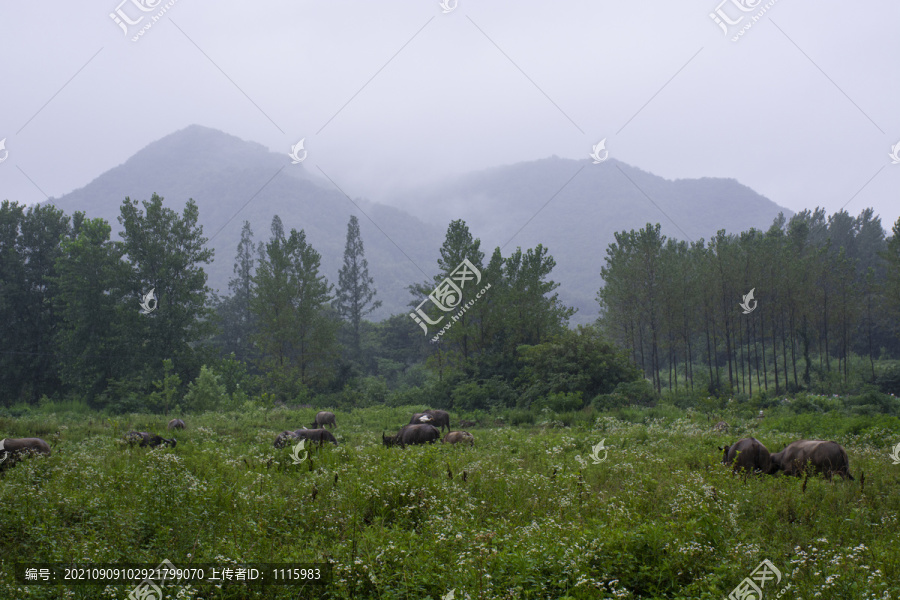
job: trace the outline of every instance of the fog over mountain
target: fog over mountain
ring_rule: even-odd
[[[167,205],[180,213],[188,197],[196,200],[205,234],[216,255],[208,269],[210,286],[225,295],[243,222],[250,221],[256,243],[269,239],[272,216],[279,215],[287,228],[303,229],[313,247],[322,254],[323,273],[334,284],[342,261],[348,218],[358,216],[369,265],[383,307],[370,316],[375,320],[406,311],[412,298],[406,287],[437,274],[436,259],[450,220],[464,219],[487,256],[499,245],[505,257],[518,246],[527,249],[543,243],[558,263],[552,278],[561,284],[558,291],[564,302],[579,309],[572,323],[590,322],[597,316],[596,292],[601,284],[600,268],[614,232],[660,222],[666,235],[681,239],[708,238],[721,228],[734,233],[754,227],[767,228],[778,213],[793,214],[734,180],[714,178],[667,180],[611,158],[602,163],[553,157],[494,168],[394,193],[392,203],[399,208],[347,196],[328,179],[255,142],[246,141],[214,129],[192,125],[152,143],[85,186],[51,201],[69,214],[77,210],[109,221],[117,238],[119,208],[124,197],[146,200],[155,192],[165,198]]]

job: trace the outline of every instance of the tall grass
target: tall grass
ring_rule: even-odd
[[[713,433],[707,416],[665,405],[652,408],[624,408],[608,413],[537,414],[533,424],[510,425],[524,415],[508,415],[502,427],[482,415],[474,448],[434,446],[383,448],[380,432],[395,432],[418,407],[378,407],[337,413],[339,447],[314,448],[301,466],[292,464],[290,450],[271,447],[276,433],[310,424],[316,410],[249,410],[188,416],[175,449],[130,447],[120,440],[130,428],[164,433],[165,417],[135,414],[110,418],[62,411],[0,419],[0,437],[41,435],[53,446],[53,456],[23,460],[0,475],[0,570],[0,598],[125,598],[131,586],[26,587],[12,582],[13,563],[70,561],[155,563],[168,559],[180,567],[203,563],[328,561],[334,565],[334,582],[321,590],[321,598],[438,599],[454,588],[457,599],[723,598],[766,558],[779,568],[793,598],[897,598],[900,594],[900,556],[895,547],[900,498],[900,468],[888,457],[898,419],[882,417],[856,432],[840,431],[826,415],[742,420],[726,413],[732,434]],[[784,441],[803,436],[833,438],[846,446],[856,482],[732,476],[721,464],[717,447],[751,434],[776,451]],[[182,597],[212,599],[297,598],[297,589],[272,587],[257,589],[196,587]],[[603,439],[608,451],[606,460],[595,465],[590,450]],[[468,416],[452,414],[452,423]]]

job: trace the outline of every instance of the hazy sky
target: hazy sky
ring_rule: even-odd
[[[286,154],[303,137],[308,156],[303,165],[317,175],[324,172],[350,194],[390,202],[390,189],[471,170],[552,156],[587,159],[593,145],[605,138],[610,156],[666,178],[733,177],[792,211],[822,205],[831,213],[845,206],[852,215],[872,205],[887,228],[900,216],[900,167],[888,156],[900,139],[900,69],[897,65],[898,2],[885,0],[859,4],[829,1],[687,0],[580,0],[564,2],[446,0],[453,9],[445,14],[438,0],[367,2],[290,0],[265,2],[174,0],[92,0],[75,6],[70,3],[0,2],[0,139],[6,138],[0,165],[0,197],[29,204],[79,188],[152,142],[193,123],[215,128]],[[169,3],[171,7],[134,43],[131,38]],[[709,16],[718,9],[719,18],[741,22],[724,30]],[[118,19],[143,20],[123,30],[109,15],[118,11]],[[133,197],[148,198],[153,190],[134,190]],[[747,23],[753,23],[736,42],[731,39]]]

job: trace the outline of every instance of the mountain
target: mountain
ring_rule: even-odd
[[[589,160],[562,159],[555,157],[493,168],[407,191],[392,202],[425,221],[440,227],[462,214],[473,234],[482,240],[482,248],[487,256],[499,245],[505,257],[518,246],[524,250],[542,243],[558,263],[551,277],[561,284],[557,291],[563,303],[580,308],[572,323],[588,323],[597,316],[596,293],[602,283],[600,276],[608,245],[615,241],[614,232],[642,228],[649,222],[659,222],[666,236],[683,240],[709,240],[721,228],[732,234],[754,228],[767,230],[780,212],[789,218],[793,213],[732,179],[712,178],[668,180],[613,159],[597,164]]]
[[[558,291],[562,301],[579,309],[572,323],[588,323],[597,316],[596,293],[602,283],[599,275],[606,249],[616,231],[642,227],[648,222],[660,222],[665,235],[682,239],[707,239],[723,228],[729,232],[768,227],[779,212],[791,213],[732,179],[667,180],[613,159],[594,166],[590,160],[551,158],[493,168],[392,195],[387,204],[347,198],[328,181],[311,175],[302,164],[292,164],[288,156],[213,129],[193,125],[154,142],[85,186],[51,202],[69,214],[77,210],[108,220],[116,236],[120,203],[127,196],[145,201],[155,192],[164,197],[166,205],[180,213],[188,197],[197,201],[204,233],[216,255],[208,269],[210,286],[226,294],[243,221],[250,221],[256,243],[269,239],[271,218],[278,213],[287,229],[303,229],[314,248],[321,253],[323,273],[334,284],[343,259],[347,223],[352,213],[359,218],[367,259],[383,307],[370,316],[376,320],[409,310],[408,285],[428,279],[437,272],[436,259],[450,220],[464,218],[488,258],[495,246],[502,246],[505,257],[519,245],[523,250],[543,243],[558,263],[551,278],[562,284]]]
[[[327,181],[312,177],[301,164],[292,164],[287,154],[276,154],[257,143],[245,141],[214,129],[193,125],[146,146],[123,164],[109,170],[84,187],[50,201],[69,214],[79,209],[91,218],[102,217],[112,225],[114,240],[121,229],[117,219],[122,201],[126,196],[145,201],[155,192],[165,199],[165,205],[180,213],[189,197],[197,203],[203,231],[215,253],[213,262],[207,269],[209,286],[226,295],[243,222],[250,221],[255,243],[269,240],[272,217],[278,213],[286,229],[304,229],[309,243],[322,255],[322,269],[330,283],[336,284],[345,246],[347,226],[351,213],[358,217],[367,258],[383,307],[370,315],[376,321],[405,310],[412,297],[406,286],[429,279],[435,268],[442,231],[392,207],[356,199],[352,202]]]

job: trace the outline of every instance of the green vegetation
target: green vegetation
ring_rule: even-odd
[[[887,240],[879,218],[868,208],[855,218],[842,210],[826,218],[824,209],[802,211],[787,220],[781,215],[766,232],[754,229],[738,234],[721,231],[707,243],[702,239],[690,243],[661,236],[659,224],[616,234],[616,242],[607,249],[606,264],[601,270],[605,282],[598,295],[604,332],[618,345],[627,350],[656,388],[703,390],[716,395],[749,394],[762,390],[776,394],[804,389],[829,393],[858,391],[860,382],[880,383],[874,362],[880,358],[897,357],[900,322],[900,220],[894,225],[893,236]],[[738,304],[747,296],[743,312]]]
[[[164,417],[133,413],[109,418],[48,403],[18,417],[0,416],[0,429],[8,436],[39,435],[51,443],[54,455],[24,460],[1,474],[0,485],[1,598],[124,598],[129,588],[19,586],[10,581],[14,561],[171,562],[180,567],[203,563],[330,561],[335,567],[333,584],[322,590],[321,598],[438,599],[454,588],[456,598],[598,599],[627,598],[722,599],[767,558],[780,570],[791,597],[886,598],[900,594],[900,569],[894,536],[900,505],[900,466],[891,464],[890,451],[900,419],[882,414],[848,418],[859,398],[802,398],[771,408],[762,421],[751,417],[756,407],[748,401],[708,416],[668,404],[596,412],[591,409],[557,413],[550,408],[452,414],[454,429],[461,419],[477,420],[475,448],[433,446],[384,449],[380,433],[396,431],[420,405],[338,412],[338,446],[313,449],[304,464],[292,465],[289,448],[274,450],[275,434],[310,422],[315,410],[243,408],[239,411],[190,416],[174,450],[128,447],[121,438],[131,428],[163,433]],[[749,434],[775,451],[800,436],[833,439],[845,445],[856,481],[731,476],[716,448]],[[254,592],[235,587],[199,588],[182,598],[297,598],[297,590],[270,586]],[[609,452],[605,461],[594,465],[590,453],[602,439]],[[716,419],[725,418],[733,428],[727,435],[711,431]],[[817,403],[824,412],[793,410],[802,403]],[[493,426],[493,422],[532,421],[522,425]]]

